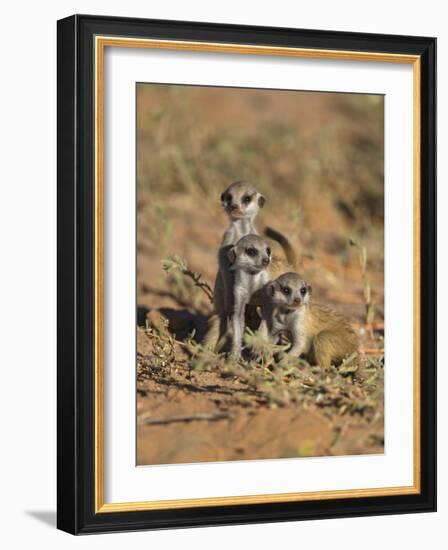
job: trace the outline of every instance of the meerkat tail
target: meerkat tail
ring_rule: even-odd
[[[294,270],[298,270],[298,261],[297,256],[291,244],[287,238],[279,232],[270,227],[266,227],[264,231],[265,236],[279,243],[283,250],[287,259],[288,263],[292,266]]]

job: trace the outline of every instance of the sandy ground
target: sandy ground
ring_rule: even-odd
[[[139,327],[137,345],[137,464],[151,464],[377,453],[384,451],[383,376],[383,243],[382,212],[375,212],[378,199],[370,198],[371,186],[382,185],[381,168],[372,163],[367,174],[363,161],[359,163],[357,184],[349,170],[357,158],[353,151],[363,150],[363,143],[373,131],[350,101],[330,94],[309,95],[303,100],[274,98],[270,104],[256,94],[224,103],[220,109],[215,108],[220,95],[209,89],[194,110],[194,131],[201,136],[209,130],[212,119],[214,132],[224,132],[229,122],[244,113],[244,125],[253,132],[270,117],[285,117],[300,129],[308,160],[315,143],[322,143],[322,127],[335,111],[337,120],[344,121],[329,150],[334,157],[350,144],[350,155],[337,178],[347,175],[347,189],[332,184],[333,173],[321,168],[322,180],[306,172],[303,186],[282,183],[281,174],[288,178],[295,156],[273,160],[271,181],[261,183],[268,202],[257,220],[259,230],[268,224],[288,235],[298,255],[302,274],[312,283],[314,300],[331,306],[350,320],[360,335],[362,349],[369,349],[369,355],[360,359],[365,362],[369,357],[379,361],[368,365],[369,374],[341,375],[335,371],[319,375],[319,388],[310,390],[302,371],[294,382],[297,399],[283,404],[269,402],[265,393],[235,377],[224,376],[219,372],[201,372],[192,367],[181,345],[192,331],[201,340],[211,307],[204,293],[179,274],[166,274],[162,268],[162,260],[174,254],[186,259],[190,268],[212,286],[217,269],[216,254],[227,221],[219,203],[219,196],[227,179],[221,174],[205,189],[199,184],[201,175],[190,161],[159,173],[162,155],[178,138],[169,136],[170,128],[148,115],[184,98],[181,93],[167,94],[146,89],[140,95],[141,118],[138,156],[137,313]],[[182,359],[178,365],[160,367],[154,357],[153,341],[144,328],[151,325],[147,315],[159,311],[169,320],[170,333],[181,343],[175,346]],[[366,326],[365,288],[358,250],[348,244],[353,235],[359,233],[367,252],[368,279],[375,308],[374,327]],[[265,155],[272,142],[262,142],[258,152]],[[164,183],[154,176],[171,173]],[[281,249],[273,243],[274,254],[282,256]],[[220,156],[214,150],[210,163]],[[331,163],[333,158],[326,158],[320,164]]]

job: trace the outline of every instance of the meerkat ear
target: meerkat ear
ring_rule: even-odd
[[[233,246],[228,250],[227,255],[227,256],[230,262],[231,263],[233,264],[235,262],[236,258],[235,246],[234,248]]]
[[[312,286],[308,284],[307,285],[308,294],[311,296],[312,294]]]
[[[272,282],[267,285],[267,293],[270,297],[274,296],[275,290],[276,290],[276,286],[275,282]]]
[[[263,195],[259,195],[258,200],[258,204],[260,208],[263,208],[266,201],[265,197]]]
[[[220,196],[220,198],[221,202],[225,202],[226,193],[224,191]]]

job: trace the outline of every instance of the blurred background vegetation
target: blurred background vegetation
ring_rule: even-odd
[[[216,253],[227,221],[219,202],[220,193],[234,180],[245,179],[253,182],[267,198],[266,206],[257,220],[259,229],[268,224],[288,235],[300,256],[303,275],[313,284],[316,300],[329,303],[355,321],[362,322],[365,311],[365,275],[360,265],[359,249],[350,245],[350,239],[364,248],[365,265],[377,321],[383,314],[384,210],[384,105],[382,96],[351,94],[147,84],[139,84],[137,90],[138,272],[138,304],[147,307],[169,307],[181,305],[206,314],[210,308],[205,296],[192,290],[187,281],[166,279],[161,267],[161,260],[175,253],[185,258],[193,271],[200,272],[212,285],[216,271]]]
[[[139,328],[137,332],[137,464],[192,462],[348,454],[382,453],[384,449],[383,385],[383,273],[384,257],[383,96],[141,84],[137,88],[137,291]],[[288,236],[299,256],[301,273],[312,283],[314,300],[332,306],[351,321],[361,338],[361,356],[348,358],[342,367],[323,370],[300,361],[291,365],[253,362],[232,365],[222,357],[201,352],[200,345],[187,337],[193,332],[200,342],[211,307],[209,297],[186,272],[213,286],[217,268],[217,250],[228,221],[220,206],[220,194],[230,183],[241,178],[253,182],[266,197],[266,204],[257,219],[259,231],[268,224]],[[273,245],[274,253],[283,255],[277,244]],[[172,256],[181,257],[172,261],[163,261]]]

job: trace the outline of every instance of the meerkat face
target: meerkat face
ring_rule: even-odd
[[[253,219],[258,213],[259,209],[263,207],[265,203],[265,199],[263,195],[262,196],[250,182],[238,181],[230,185],[221,195],[221,204],[227,214],[231,220],[242,219],[248,218]]]
[[[247,235],[239,240],[228,252],[228,257],[231,264],[231,270],[241,270],[251,274],[256,274],[267,268],[271,260],[271,250],[266,241],[257,235]]]
[[[297,273],[287,273],[282,275],[268,285],[267,290],[272,302],[272,303],[290,310],[297,309],[308,304],[310,301],[312,290],[311,286]]]

